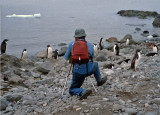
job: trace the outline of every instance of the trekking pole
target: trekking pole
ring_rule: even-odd
[[[89,76],[89,81],[90,81],[95,91],[96,93],[97,91],[97,90],[94,85]]]
[[[67,78],[69,77],[72,66],[72,64],[71,64],[69,72],[67,76],[66,75],[66,79],[62,92],[62,97],[67,83]]]

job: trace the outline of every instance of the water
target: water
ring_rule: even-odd
[[[49,43],[53,49],[59,48],[58,45],[60,43],[68,43],[73,40],[74,33],[75,29],[81,27],[85,29],[87,36],[87,40],[93,43],[98,43],[100,38],[102,37],[106,39],[110,37],[116,37],[121,40],[126,34],[132,34],[133,38],[137,40],[146,39],[140,35],[143,30],[149,30],[151,34],[156,33],[160,34],[160,29],[154,28],[152,26],[153,18],[143,19],[122,17],[116,14],[120,10],[125,10],[134,9],[132,10],[156,11],[160,14],[160,10],[159,3],[160,5],[160,0],[99,0],[40,0],[0,0],[1,6],[1,26],[2,32],[1,39],[9,39],[7,53],[15,56],[20,57],[23,49],[26,48],[29,55],[34,55],[38,52],[46,49]],[[31,14],[31,15],[37,13],[41,13],[41,19],[29,18],[28,19],[22,18],[9,18],[5,17],[6,15],[17,14],[21,14],[25,15]],[[141,32],[137,33],[134,33],[136,27],[141,27]],[[131,26],[125,24],[134,24],[136,25],[141,24],[145,24],[144,28],[143,26]]]

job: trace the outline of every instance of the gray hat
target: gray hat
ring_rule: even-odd
[[[86,36],[85,30],[82,28],[77,29],[75,30],[75,34],[74,37],[76,38],[77,37],[81,37]]]

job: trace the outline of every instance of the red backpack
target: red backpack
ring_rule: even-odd
[[[73,46],[71,54],[72,63],[74,64],[75,63],[83,64],[84,63],[88,63],[89,61],[89,54],[88,49],[87,42],[83,40],[79,40],[75,41],[75,42]]]

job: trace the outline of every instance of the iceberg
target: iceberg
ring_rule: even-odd
[[[17,14],[8,15],[5,17],[12,18],[40,18],[41,16],[41,14],[39,13],[32,15],[15,15]]]

